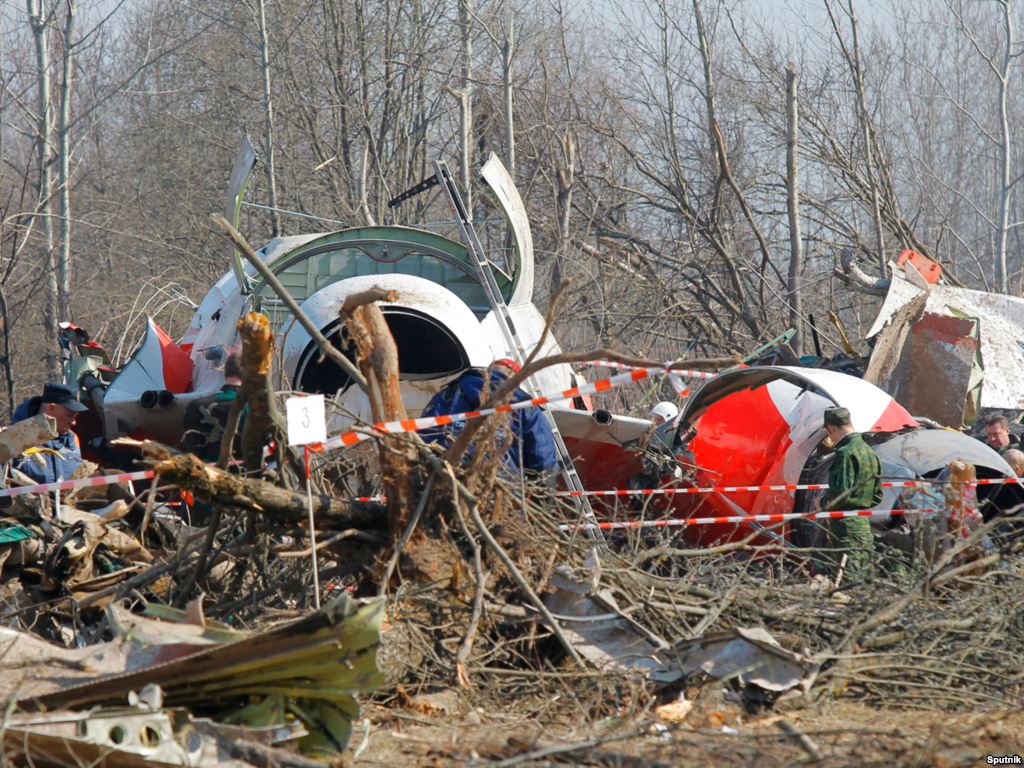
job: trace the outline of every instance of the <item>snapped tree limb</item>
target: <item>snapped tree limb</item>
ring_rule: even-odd
[[[300,524],[307,519],[305,494],[290,491],[263,480],[242,477],[205,464],[194,455],[177,453],[159,442],[121,439],[114,444],[138,447],[148,457],[154,460],[153,469],[167,481],[193,493],[196,497],[214,506],[223,505],[254,512],[271,520]],[[348,527],[366,529],[380,529],[386,522],[375,505],[353,505],[345,500],[313,494],[314,513],[317,518],[333,527]]]

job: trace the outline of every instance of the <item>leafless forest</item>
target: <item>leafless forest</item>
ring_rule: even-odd
[[[209,283],[226,269],[228,248],[213,232],[208,214],[222,209],[230,164],[242,130],[249,130],[264,159],[244,209],[242,230],[251,239],[393,220],[385,201],[428,174],[431,160],[445,157],[469,183],[481,160],[494,150],[512,170],[530,211],[538,252],[541,295],[567,283],[569,300],[559,322],[563,347],[608,344],[645,356],[742,352],[794,325],[804,352],[812,351],[807,317],[814,315],[826,357],[840,349],[827,310],[836,310],[856,344],[875,302],[833,274],[842,248],[854,250],[864,271],[875,276],[906,246],[934,257],[962,284],[1017,294],[1022,285],[1019,133],[1024,114],[1020,32],[1024,7],[1019,2],[798,0],[764,6],[744,0],[638,0],[631,2],[364,0],[230,0],[215,3],[10,0],[0,14],[0,318],[5,404],[32,393],[56,366],[55,323],[70,319],[125,356],[147,312],[178,334]],[[402,223],[442,222],[444,207],[426,199],[401,209]],[[475,201],[477,216],[486,217],[486,201]]]

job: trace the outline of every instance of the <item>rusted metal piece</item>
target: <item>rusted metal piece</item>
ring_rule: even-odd
[[[955,316],[925,311],[927,295],[922,294],[902,307],[878,336],[865,376],[866,380],[877,385],[890,393],[914,415],[926,417],[944,425],[956,428],[973,423],[980,407],[982,370],[980,356],[979,322],[977,318]]]
[[[1024,361],[1024,301],[1021,297],[926,283],[914,270],[909,269],[906,276],[899,271],[894,272],[891,287],[867,337],[879,335],[901,309],[916,298],[924,297],[924,311],[962,318],[977,318],[979,324],[980,356],[984,364],[984,382],[980,397],[981,409],[1018,410],[1024,408],[1024,392],[1020,387],[1020,371]]]

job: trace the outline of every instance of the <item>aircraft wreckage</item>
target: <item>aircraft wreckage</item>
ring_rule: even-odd
[[[726,371],[697,389],[667,433],[656,434],[649,420],[588,410],[582,399],[550,409],[583,487],[589,490],[635,488],[639,476],[656,485],[681,484],[697,487],[772,486],[826,482],[830,453],[822,448],[824,409],[838,404],[851,410],[853,424],[879,452],[887,478],[936,477],[954,457],[975,464],[979,477],[1013,477],[1011,467],[991,448],[963,434],[920,422],[882,389],[858,377],[821,369],[757,366]],[[465,244],[422,229],[403,226],[376,226],[273,239],[257,253],[327,339],[346,350],[338,309],[346,297],[374,286],[397,292],[397,300],[380,304],[398,348],[402,394],[409,413],[418,413],[437,390],[468,367],[484,367],[493,359],[530,353],[542,335],[544,319],[533,303],[534,268],[532,238],[524,206],[506,169],[492,156],[480,173],[507,225],[512,246],[503,264],[491,264],[490,285],[474,260],[472,224]],[[278,337],[281,374],[293,390],[327,395],[338,405],[328,430],[336,431],[369,418],[369,401],[340,368],[319,356],[317,345],[253,268],[236,255],[230,268],[201,301],[185,334],[176,342],[150,318],[142,343],[125,365],[112,370],[102,350],[80,329],[67,325],[62,333],[68,383],[78,384],[91,411],[78,420],[85,454],[103,460],[103,446],[118,437],[154,438],[173,445],[181,439],[183,410],[191,400],[214,393],[222,386],[224,355],[238,344],[236,322],[252,308],[267,314]],[[677,517],[754,515],[809,510],[813,493],[763,488],[751,491],[666,495],[654,502],[656,513]],[[534,393],[558,392],[584,382],[569,365],[558,365],[538,373],[529,384]],[[246,181],[257,157],[245,142],[234,169],[228,207],[229,218],[236,220]],[[700,545],[749,536],[746,525],[722,524],[683,528],[687,538]],[[906,503],[906,493],[888,488],[879,511]],[[644,463],[654,438],[659,440],[660,465],[654,469]],[[558,342],[548,335],[541,353],[558,353]],[[502,325],[515,326],[516,344]],[[779,540],[778,534],[765,532],[767,540]]]

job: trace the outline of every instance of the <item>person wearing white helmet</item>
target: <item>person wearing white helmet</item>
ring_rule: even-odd
[[[669,401],[661,401],[650,409],[649,416],[653,424],[643,451],[641,461],[642,471],[631,477],[629,483],[631,489],[651,489],[660,487],[667,482],[678,480],[682,473],[673,451],[679,410],[675,404]]]
[[[679,414],[678,408],[674,403],[667,401],[662,401],[653,406],[650,412],[650,416],[656,427],[673,421]]]

